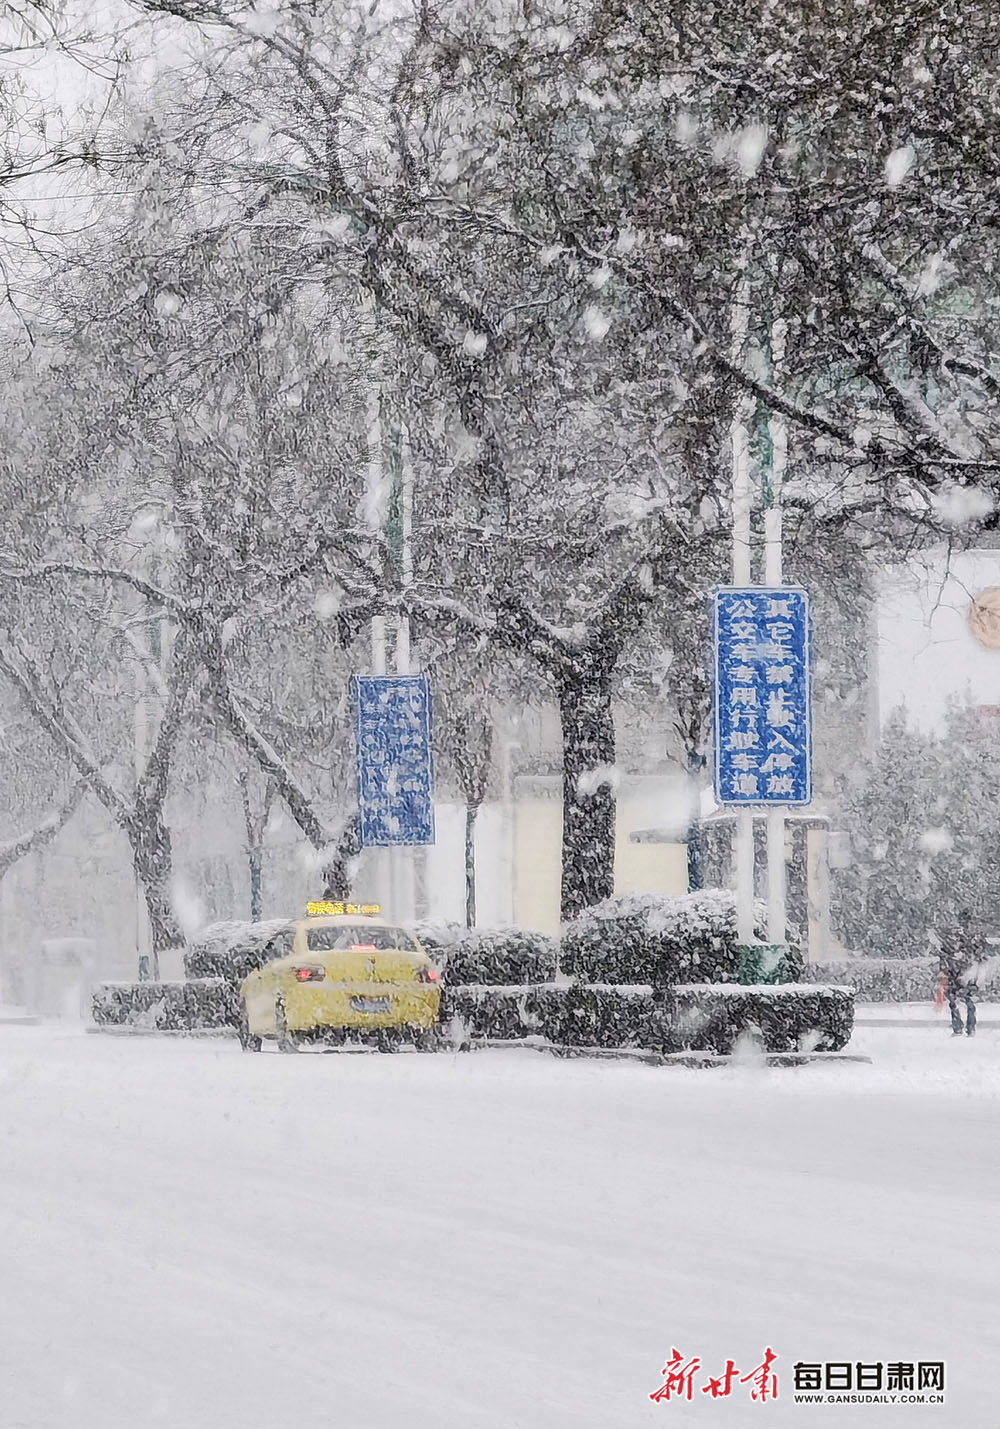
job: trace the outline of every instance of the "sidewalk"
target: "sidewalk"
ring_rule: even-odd
[[[932,1002],[902,1003],[863,1002],[858,1000],[855,1005],[855,1027],[926,1027],[939,1030],[947,1030],[949,1026],[949,1015],[947,1006],[938,1009]],[[1000,1029],[1000,1004],[992,1002],[977,1003],[977,1029]],[[965,1015],[964,1003],[960,1003],[963,1019]]]

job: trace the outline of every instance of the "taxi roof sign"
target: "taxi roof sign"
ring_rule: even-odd
[[[380,905],[374,904],[357,904],[338,901],[309,901],[307,905],[307,916],[329,916],[358,915],[367,916],[378,915],[381,911]]]

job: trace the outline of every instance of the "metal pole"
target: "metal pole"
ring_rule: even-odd
[[[752,584],[751,535],[752,475],[750,458],[749,429],[753,408],[752,398],[743,393],[738,400],[731,428],[732,462],[732,560],[734,585],[743,586]],[[748,317],[748,286],[745,275],[741,282],[733,313],[733,361],[742,359],[746,340]]]
[[[412,458],[406,428],[401,431],[400,448],[400,490],[401,522],[400,578],[401,594],[404,604],[400,612],[396,646],[397,674],[411,674],[410,621],[405,604],[413,580],[412,539],[413,495],[413,477]]]
[[[505,874],[505,904],[507,921],[514,926],[517,920],[515,796],[513,782],[513,750],[521,748],[519,741],[512,738],[512,727],[509,717],[504,716],[500,771],[503,806],[503,838]]]
[[[785,851],[785,816],[782,807],[768,808],[767,818],[768,931],[768,941],[772,944],[784,944],[786,940],[786,874]]]
[[[752,478],[750,463],[749,428],[753,407],[749,394],[741,393],[737,400],[731,427],[732,469],[732,565],[734,586],[748,585],[752,582],[751,531]],[[754,942],[754,857],[753,812],[742,808],[736,813],[735,846],[737,916],[738,943],[747,944]],[[750,291],[748,269],[751,241],[748,235],[744,243],[740,278],[731,315],[731,348],[733,363],[740,363],[744,360],[749,318]]]
[[[403,429],[400,434],[400,503],[401,519],[400,586],[404,604],[399,612],[394,655],[395,671],[397,675],[411,675],[410,620],[404,603],[412,580],[412,466],[406,433]],[[414,918],[415,889],[414,848],[400,847],[390,851],[394,866],[393,891],[396,902],[393,916],[405,922]]]
[[[365,520],[375,542],[380,542],[384,517],[385,495],[382,453],[382,431],[380,394],[377,382],[373,382],[369,388],[367,403],[368,427],[367,433],[369,457],[366,476],[365,503]],[[379,614],[372,617],[370,630],[372,674],[383,676],[386,672],[386,624],[384,615]]]
[[[737,906],[737,936],[739,944],[748,945],[755,942],[754,911],[754,891],[755,859],[753,810],[741,807],[736,814],[736,884]]]
[[[768,423],[771,451],[770,471],[764,494],[765,586],[781,586],[783,579],[781,487],[787,462],[787,425],[782,413],[771,412]],[[772,375],[778,376],[784,359],[787,325],[783,319],[776,319],[772,325],[771,339]]]
[[[775,587],[782,585],[783,572],[781,489],[787,458],[787,428],[783,415],[772,412],[768,423],[771,449],[770,480],[764,485],[765,585]],[[767,818],[768,940],[771,944],[784,944],[786,940],[786,902],[785,817],[783,807],[769,808]],[[771,341],[772,373],[776,375],[780,370],[784,357],[787,326],[782,318],[772,324]]]
[[[385,506],[385,492],[382,445],[381,397],[378,380],[372,380],[367,395],[367,436],[369,457],[366,474],[364,516],[375,546],[375,563],[381,566],[381,543]],[[386,618],[382,613],[371,617],[370,629],[371,671],[373,675],[384,676],[387,672]],[[386,891],[391,906],[392,894],[388,886],[391,873],[386,850],[370,850],[368,856],[379,903],[386,902]]]

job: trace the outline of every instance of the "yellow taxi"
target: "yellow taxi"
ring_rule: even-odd
[[[335,1044],[358,1040],[373,1042],[380,1050],[391,1051],[406,1041],[428,1050],[436,1046],[440,1004],[439,973],[415,937],[404,928],[380,918],[378,906],[322,902],[308,904],[307,917],[293,923],[275,938],[266,951],[266,961],[240,984],[239,1035],[243,1050],[260,1051],[263,1038],[273,1038],[282,1052],[293,1052],[309,1041]]]

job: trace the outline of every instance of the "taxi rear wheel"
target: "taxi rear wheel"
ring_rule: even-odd
[[[275,1000],[275,1030],[278,1050],[283,1053],[295,1053],[299,1050],[298,1045],[288,1027],[285,1005],[279,993]]]
[[[242,1050],[250,1052],[260,1052],[262,1047],[262,1038],[250,1033],[246,1004],[241,1000],[237,1026],[238,1037]]]

